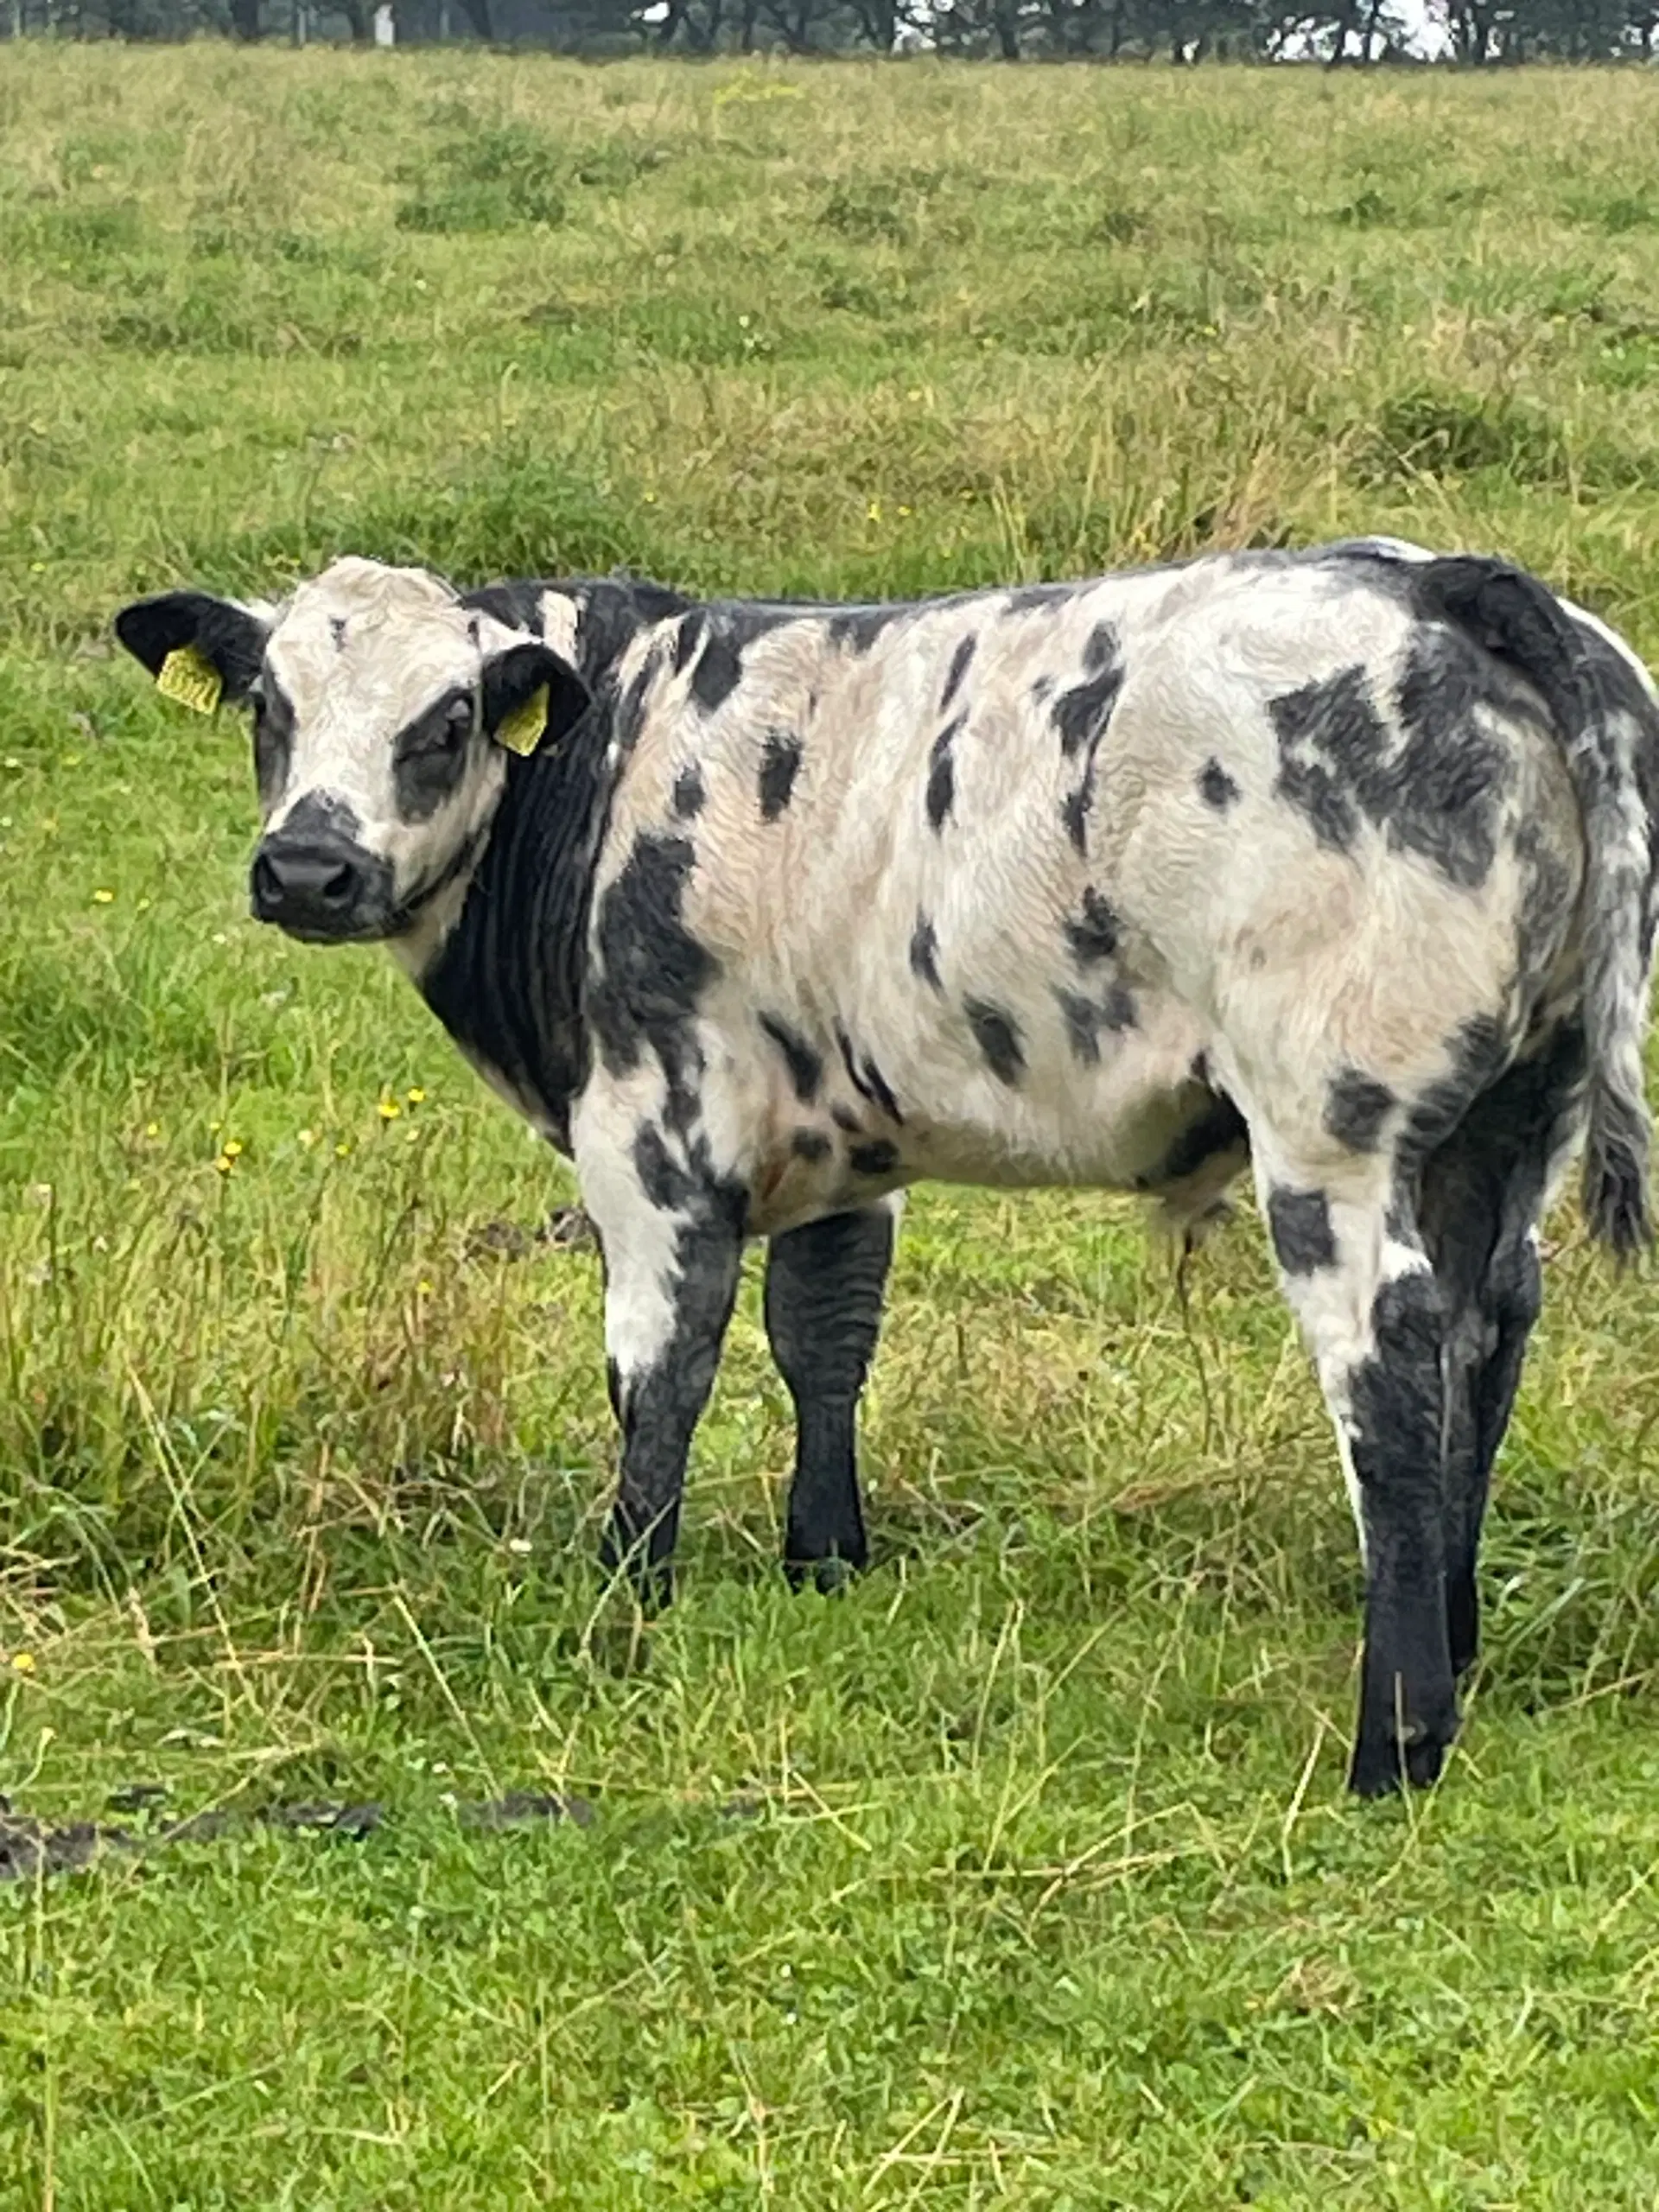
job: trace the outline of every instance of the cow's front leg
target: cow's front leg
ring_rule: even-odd
[[[671,1563],[690,1440],[713,1382],[739,1276],[746,1204],[741,1188],[709,1174],[651,1123],[642,1123],[625,1148],[594,1142],[577,1149],[584,1198],[599,1235],[604,1258],[607,1378],[622,1440],[620,1484],[600,1556],[607,1572],[626,1572],[646,1607],[664,1605],[671,1596]]]
[[[856,1409],[878,1333],[900,1199],[895,1197],[874,1206],[835,1216],[777,1235],[771,1239],[765,1286],[765,1318],[772,1352],[794,1402],[798,1424],[795,1467],[789,1495],[784,1560],[786,1573],[798,1589],[811,1576],[826,1591],[867,1562],[867,1544],[859,1491],[855,1445]]]

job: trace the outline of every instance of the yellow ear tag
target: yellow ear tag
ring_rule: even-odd
[[[495,734],[497,741],[522,758],[533,753],[545,729],[549,709],[549,686],[544,684],[499,723]]]
[[[224,682],[217,669],[193,645],[184,645],[168,652],[156,679],[156,689],[164,696],[199,713],[213,713],[220,701]]]

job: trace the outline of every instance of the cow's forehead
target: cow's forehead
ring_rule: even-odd
[[[346,558],[297,588],[273,629],[268,645],[269,665],[301,718],[334,704],[400,718],[414,711],[448,685],[472,679],[479,662],[477,625],[448,585],[423,571]]]

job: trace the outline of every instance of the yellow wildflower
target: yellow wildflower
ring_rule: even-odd
[[[94,890],[92,895],[93,902],[99,905],[108,905],[114,902],[116,896],[115,890],[99,887]]]
[[[378,1103],[378,1111],[382,1120],[389,1122],[401,1116],[402,1108],[397,1100],[384,1096]]]
[[[417,1086],[409,1089],[405,1094],[408,1103],[413,1105],[419,1105],[425,1102],[427,1095],[423,1088]]]
[[[17,1673],[27,1675],[36,1672],[36,1662],[33,1655],[24,1649],[13,1654],[10,1662],[12,1669]]]

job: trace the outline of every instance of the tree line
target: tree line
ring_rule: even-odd
[[[1392,0],[0,0],[0,35],[168,40],[214,32],[246,41],[371,42],[377,32],[404,44],[471,41],[602,56],[653,51],[704,55],[772,51],[801,54],[923,50],[1010,62],[1065,60],[1199,64],[1208,60],[1323,61],[1330,67],[1419,64],[1423,59]],[[1542,59],[1593,61],[1659,60],[1659,0],[1427,0],[1436,55],[1468,67],[1497,67]]]

